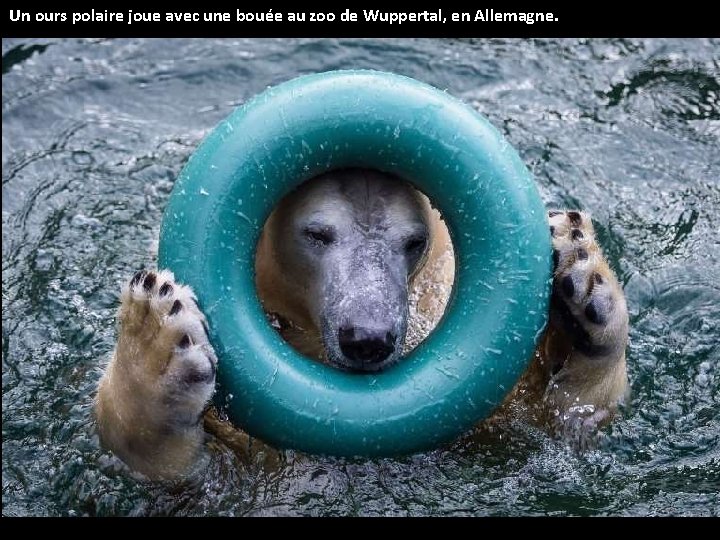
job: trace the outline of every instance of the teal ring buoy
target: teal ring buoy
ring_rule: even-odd
[[[551,279],[551,244],[545,211],[532,177],[513,148],[480,114],[448,94],[407,77],[372,71],[337,71],[301,77],[267,90],[233,112],[211,132],[189,160],[174,187],[161,225],[159,267],[172,269],[178,281],[191,285],[208,320],[211,340],[219,358],[217,402],[236,426],[276,447],[333,455],[388,456],[430,449],[456,437],[489,414],[513,386],[527,366],[546,322]],[[301,182],[332,169],[344,167],[376,168],[410,180],[430,197],[444,215],[456,252],[456,284],[445,316],[430,337],[400,363],[380,373],[360,375],[342,372],[299,355],[267,323],[254,285],[254,255],[261,228],[276,203]]]

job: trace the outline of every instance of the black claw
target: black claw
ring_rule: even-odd
[[[549,211],[548,213],[549,217],[553,217],[557,215],[562,214],[562,212],[560,211]]]
[[[559,263],[560,254],[558,250],[553,250],[553,265],[555,269],[558,267]]]
[[[574,283],[572,279],[571,275],[566,275],[563,279],[561,283],[562,290],[566,297],[571,297],[574,295],[575,289]]]
[[[162,296],[166,296],[172,293],[173,289],[173,287],[170,283],[166,282],[160,287],[159,291],[159,295]]]
[[[582,222],[582,218],[579,212],[573,211],[572,211],[567,214],[569,218],[572,225],[578,227],[576,226],[580,226]]]
[[[143,289],[146,291],[150,291],[155,284],[156,282],[156,276],[153,272],[149,272],[151,273],[148,273],[144,280],[143,285]]]
[[[601,284],[605,281],[604,280],[601,274],[596,272],[593,275],[593,279],[595,284]]]
[[[145,270],[141,270],[137,272],[136,272],[130,282],[131,286],[136,286],[140,281],[146,273]]]
[[[185,334],[181,339],[178,344],[179,348],[185,349],[191,346],[192,344],[191,337],[190,339],[189,335]]]
[[[175,300],[171,307],[169,314],[174,315],[181,311],[183,306],[180,300]]]
[[[576,255],[579,260],[587,260],[588,258],[588,252],[583,248],[578,248],[576,251]]]
[[[605,315],[599,312],[595,304],[595,300],[591,300],[586,307],[584,311],[586,316],[588,320],[596,324],[605,324],[606,320]]]
[[[581,230],[577,229],[573,229],[571,235],[572,239],[575,240],[583,239],[584,235]]]

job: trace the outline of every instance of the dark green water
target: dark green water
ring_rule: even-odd
[[[2,92],[2,502],[4,515],[268,515],[426,515],[547,514],[720,515],[720,41],[696,40],[529,41],[373,40],[235,40],[3,41]],[[136,481],[110,454],[102,451],[93,432],[92,399],[102,366],[115,338],[114,315],[120,283],[140,267],[154,265],[152,249],[173,180],[201,138],[236,106],[264,88],[301,74],[340,68],[372,68],[400,72],[445,89],[472,104],[505,133],[534,173],[547,206],[567,206],[592,211],[604,247],[627,292],[632,321],[628,357],[633,399],[622,417],[601,434],[597,449],[581,454],[518,421],[479,432],[442,450],[397,460],[354,461],[287,454],[279,470],[268,473],[224,450],[215,453],[195,480],[171,487]]]

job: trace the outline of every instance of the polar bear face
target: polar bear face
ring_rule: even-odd
[[[311,180],[283,199],[274,212],[269,235],[275,268],[281,268],[284,279],[320,334],[326,359],[333,364],[354,371],[377,371],[397,361],[403,348],[408,320],[408,288],[410,279],[423,264],[430,242],[430,226],[427,207],[419,195],[408,183],[382,173],[366,170],[349,169],[327,173]]]

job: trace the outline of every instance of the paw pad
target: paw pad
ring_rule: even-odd
[[[591,300],[587,305],[584,311],[586,316],[588,320],[596,324],[604,324],[606,321],[606,317],[597,310],[596,304],[595,300]]]

